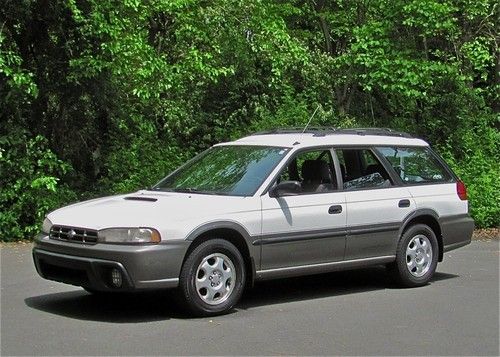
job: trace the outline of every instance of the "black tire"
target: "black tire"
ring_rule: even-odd
[[[212,316],[226,313],[231,310],[241,297],[245,285],[246,275],[244,260],[238,249],[231,243],[222,239],[211,239],[202,243],[190,252],[182,267],[180,276],[179,287],[180,302],[185,306],[189,313],[195,316]],[[198,268],[206,258],[215,254],[221,254],[228,258],[235,268],[235,282],[231,281],[232,285],[232,289],[225,300],[219,303],[210,304],[203,300],[199,293],[196,287],[196,281],[198,274]]]
[[[396,282],[403,287],[417,287],[425,285],[431,280],[435,272],[438,263],[439,251],[438,241],[434,232],[430,227],[424,224],[416,224],[409,227],[402,235],[398,243],[396,255],[396,261],[388,266],[390,272]],[[429,241],[432,249],[432,257],[429,261],[428,267],[425,273],[422,271],[420,276],[415,276],[418,275],[418,271],[411,272],[408,264],[411,262],[411,257],[407,256],[407,250],[411,241],[415,239],[421,242],[425,241],[424,236]],[[416,270],[415,266],[412,270]]]

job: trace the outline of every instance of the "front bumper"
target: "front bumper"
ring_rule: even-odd
[[[33,258],[37,271],[43,278],[102,291],[114,290],[127,291],[151,289],[174,288],[178,286],[179,276],[183,260],[189,246],[190,242],[181,240],[152,245],[139,245],[97,244],[91,245],[53,240],[41,234],[36,237],[33,252]],[[111,269],[116,269],[122,273],[122,284],[120,288],[115,288],[111,282]]]

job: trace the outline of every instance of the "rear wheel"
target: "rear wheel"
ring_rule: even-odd
[[[422,224],[417,224],[408,228],[403,234],[398,244],[396,256],[396,261],[389,266],[390,269],[397,282],[406,287],[415,287],[427,284],[433,276],[437,266],[439,251],[437,239],[435,233],[429,226]]]
[[[246,277],[243,257],[237,248],[229,242],[221,239],[212,239],[200,244],[190,253],[182,267],[179,286],[182,300],[190,312],[198,316],[207,316],[220,314],[229,311],[238,301],[242,294]]]

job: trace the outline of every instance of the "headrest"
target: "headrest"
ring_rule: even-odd
[[[302,176],[303,180],[307,182],[328,183],[332,182],[330,170],[328,163],[324,161],[320,160],[305,160],[302,166]]]

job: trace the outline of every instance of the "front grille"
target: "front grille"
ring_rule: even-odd
[[[60,226],[54,225],[50,231],[49,238],[53,239],[62,240],[70,242],[81,243],[97,243],[97,239],[98,235],[96,230],[92,230],[88,229],[71,227]]]

